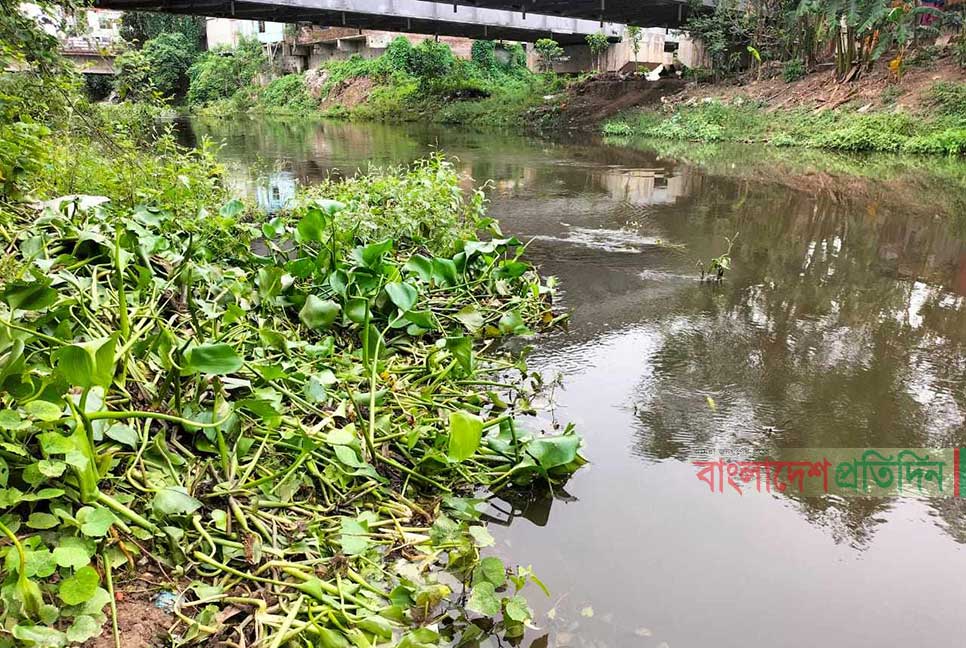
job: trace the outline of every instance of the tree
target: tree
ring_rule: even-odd
[[[146,42],[142,50],[149,64],[150,70],[150,80],[155,89],[165,96],[170,96],[184,91],[186,87],[186,74],[197,55],[194,45],[185,35],[179,32],[162,34]]]
[[[134,101],[145,101],[153,97],[154,89],[151,80],[151,64],[142,50],[130,50],[118,56],[115,60],[115,66],[114,87],[120,99]]]
[[[639,26],[633,25],[627,25],[627,34],[634,56],[635,66],[638,62],[638,56],[643,35],[642,30]]]
[[[557,41],[547,38],[536,40],[534,47],[539,59],[539,66],[542,72],[549,72],[553,70],[553,64],[564,56],[564,51],[559,45]]]
[[[260,43],[254,39],[241,39],[235,49],[216,49],[205,53],[188,69],[189,85],[187,97],[189,103],[202,104],[221,99],[227,99],[243,87],[251,85],[255,77],[265,65],[266,59]]]
[[[598,72],[602,71],[601,68],[601,54],[609,47],[610,43],[607,37],[602,32],[596,32],[598,33],[588,34],[585,39],[592,54],[595,58],[595,64]]]
[[[192,47],[197,51],[205,49],[206,41],[206,31],[205,18],[198,16],[183,16],[169,14],[133,11],[123,13],[121,20],[120,33],[123,38],[140,46],[144,45],[147,41],[166,33],[181,33],[192,43]]]

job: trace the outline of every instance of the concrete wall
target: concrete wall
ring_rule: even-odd
[[[668,64],[672,62],[675,52],[680,61],[689,67],[706,67],[708,63],[703,49],[699,42],[693,41],[682,32],[660,28],[642,29],[638,52],[636,59],[637,65],[646,66],[649,70],[661,63]],[[612,44],[601,56],[600,64],[602,71],[627,71],[635,68],[635,55],[626,31],[621,42]],[[577,73],[596,69],[596,62],[588,47],[584,45],[564,46],[566,60],[557,62],[554,66],[554,70],[559,73]],[[538,69],[539,57],[530,45],[528,51],[528,65],[533,69]],[[675,43],[677,47],[676,52],[664,51],[673,48]]]
[[[395,37],[403,36],[415,46],[432,36],[375,30],[361,30],[353,28],[337,27],[320,28],[314,27],[301,30],[296,41],[297,45],[295,52],[308,51],[308,68],[317,68],[321,63],[332,60],[344,60],[355,54],[366,58],[373,58],[381,55]],[[469,59],[473,40],[466,38],[439,36],[439,42],[448,45],[456,57]]]

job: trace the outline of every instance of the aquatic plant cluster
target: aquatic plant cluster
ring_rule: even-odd
[[[525,247],[486,216],[482,192],[465,192],[453,167],[442,157],[322,184],[285,211],[268,217],[227,195],[209,147],[183,152],[163,132],[147,150],[118,131],[89,138],[59,130],[64,145],[36,149],[0,202],[0,228],[7,252],[0,268],[0,552],[4,566],[0,646],[62,646],[82,643],[108,629],[119,643],[116,608],[131,591],[171,592],[173,638],[183,644],[370,646],[429,646],[471,642],[488,635],[520,636],[531,616],[522,588],[537,579],[525,568],[510,569],[482,550],[494,543],[481,520],[482,494],[533,482],[551,484],[580,466],[580,439],[571,428],[550,435],[517,424],[542,384],[523,358],[501,351],[502,341],[564,320],[553,311],[554,286],[521,257]],[[106,195],[81,194],[86,185]]]

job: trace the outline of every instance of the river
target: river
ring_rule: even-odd
[[[268,209],[279,208],[300,184],[378,164],[403,164],[438,149],[457,158],[461,173],[489,184],[490,211],[509,233],[530,241],[529,258],[561,280],[561,303],[571,314],[570,330],[538,337],[529,364],[551,378],[560,375],[551,410],[533,426],[574,423],[583,435],[589,463],[561,490],[495,501],[490,511],[496,552],[511,562],[532,566],[552,595],[528,590],[537,615],[526,645],[654,648],[957,645],[966,634],[966,504],[952,497],[852,498],[710,491],[690,462],[711,456],[761,457],[789,448],[936,448],[966,445],[966,164],[886,158],[846,158],[792,151],[771,162],[755,149],[678,146],[672,151],[612,145],[577,136],[554,140],[435,127],[234,119],[182,123],[181,136],[190,144],[206,135],[225,143],[220,152],[234,182]],[[734,235],[731,270],[720,284],[700,283],[696,263],[723,253]]]

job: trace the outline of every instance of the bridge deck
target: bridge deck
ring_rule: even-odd
[[[621,24],[586,19],[570,16],[553,16],[498,8],[480,7],[463,4],[428,2],[421,0],[95,0],[96,7],[134,11],[148,11],[291,23],[302,22],[324,25],[476,38],[534,41],[540,38],[552,37],[562,44],[583,42],[587,34],[602,31],[613,40],[619,39],[622,31]]]

